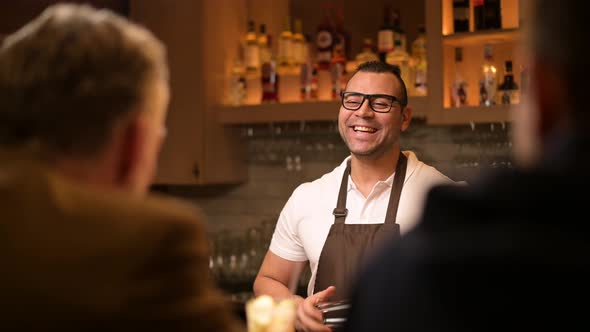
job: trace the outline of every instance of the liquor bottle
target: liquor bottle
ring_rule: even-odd
[[[343,90],[346,83],[345,78],[346,60],[345,55],[345,51],[342,44],[336,44],[334,47],[332,61],[331,65],[332,83],[332,99],[338,98]]]
[[[313,74],[313,64],[312,57],[310,49],[310,37],[307,33],[305,36],[304,34],[303,53],[303,61],[300,67],[300,76],[301,82],[300,89],[301,95],[300,99],[304,101],[312,100],[313,98],[312,92]]]
[[[324,19],[317,28],[316,40],[317,72],[317,96],[318,100],[332,100],[332,90],[333,88],[331,67],[333,52],[335,41],[334,26],[332,16],[332,5],[327,2],[324,6]]]
[[[359,65],[365,62],[374,61],[379,60],[379,56],[374,52],[374,47],[373,40],[370,38],[365,38],[363,42],[362,52],[358,53],[355,59],[358,65]]]
[[[262,102],[278,102],[278,77],[277,64],[272,52],[272,40],[271,35],[266,35],[267,44],[264,50],[268,50],[263,58],[261,79],[262,83]]]
[[[498,88],[499,92],[500,104],[518,104],[520,101],[520,93],[518,85],[515,81],[513,73],[512,61],[509,60],[505,62],[505,72],[503,81]]]
[[[255,25],[253,20],[248,20],[248,27],[244,42],[244,60],[246,71],[249,75],[257,74],[260,68],[260,47],[257,39]]]
[[[265,56],[264,52],[266,51],[271,52],[268,48],[268,42],[266,29],[266,25],[267,24],[261,23],[259,27],[259,31],[258,38],[257,38],[260,51],[261,63],[262,65],[263,59],[261,59]],[[269,58],[270,57],[270,53],[268,53]]]
[[[292,41],[293,61],[294,65],[298,67],[302,65],[305,60],[304,47],[305,49],[305,38],[302,31],[302,22],[300,18],[296,18],[294,22],[294,32],[292,37]]]
[[[487,29],[502,29],[501,10],[501,0],[485,0],[484,5],[484,12],[485,24]]]
[[[473,2],[473,10],[474,20],[475,30],[482,30],[486,29],[485,20],[485,15],[484,0],[472,0]]]
[[[336,16],[334,32],[335,36],[335,45],[341,45],[341,47],[344,51],[344,56],[346,60],[351,59],[351,36],[349,31],[345,28],[344,17],[344,11],[341,5],[336,8]]]
[[[412,59],[411,65],[412,69],[411,71],[413,76],[412,80],[414,84],[414,94],[419,96],[423,96],[427,95],[427,69],[426,44],[425,28],[423,24],[418,27],[418,37],[413,41],[412,46]]]
[[[390,64],[398,66],[400,70],[401,77],[405,84],[407,89],[413,85],[410,82],[410,67],[409,63],[410,59],[409,55],[403,47],[401,37],[400,39],[398,34],[394,42],[394,47],[393,51],[389,52],[386,57],[386,62]],[[410,91],[407,92],[410,93]]]
[[[288,15],[285,19],[283,29],[279,37],[278,49],[278,53],[277,58],[279,66],[291,66],[293,63],[293,45],[292,47],[293,39],[293,34],[291,28],[291,20]]]
[[[396,9],[392,11],[392,16],[394,35],[394,48],[396,47],[395,42],[396,38],[400,39],[403,50],[406,51],[408,50],[408,46],[405,31],[402,29],[401,24],[401,19],[400,10]]]
[[[334,28],[333,26],[330,8],[328,5],[324,5],[324,18],[322,22],[318,25],[316,32],[316,48],[317,62],[320,70],[329,70],[330,65],[332,56],[332,52],[334,44]]]
[[[392,11],[390,5],[385,5],[384,12],[384,20],[382,26],[378,32],[377,39],[377,52],[380,60],[385,62],[386,60],[387,53],[392,51],[394,47],[394,34],[392,16]]]
[[[480,82],[479,86],[480,104],[486,106],[491,106],[495,104],[495,100],[497,87],[497,70],[493,63],[493,58],[492,49],[491,45],[487,44],[484,47],[484,63],[482,66],[482,70]]]
[[[501,5],[500,0],[473,0],[474,17],[475,25],[475,30],[501,29]]]
[[[465,32],[469,31],[469,0],[453,0],[453,19],[454,33]]]
[[[467,83],[464,78],[463,59],[463,50],[460,46],[455,49],[455,77],[453,83],[451,87],[451,107],[459,107],[467,105]]]
[[[231,72],[230,82],[229,97],[229,101],[231,105],[238,106],[243,104],[246,97],[246,85],[245,68],[241,60],[241,56],[237,56],[234,60],[232,65]]]

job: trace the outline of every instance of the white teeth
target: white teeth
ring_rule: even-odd
[[[367,132],[371,133],[376,132],[376,129],[367,127],[359,126],[355,126],[354,125],[353,130],[358,131]]]

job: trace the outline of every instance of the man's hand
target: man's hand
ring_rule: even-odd
[[[323,324],[323,316],[321,311],[316,307],[319,303],[327,301],[330,297],[334,295],[336,289],[333,285],[324,290],[316,293],[299,302],[297,310],[295,326],[297,331],[312,332],[331,332],[331,328]]]

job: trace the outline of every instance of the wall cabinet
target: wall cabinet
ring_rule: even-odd
[[[284,18],[288,15],[292,18],[301,18],[303,23],[303,32],[314,38],[317,26],[321,23],[324,17],[323,4],[330,3],[340,5],[344,13],[344,27],[349,31],[351,38],[351,52],[353,56],[360,52],[364,38],[370,38],[376,43],[377,33],[383,23],[383,10],[386,3],[400,10],[401,24],[407,35],[408,44],[416,38],[419,25],[425,23],[424,6],[424,1],[410,1],[370,0],[361,1],[347,0],[343,1],[291,0],[248,0],[246,8],[246,17],[251,18],[257,23],[272,23],[269,31],[275,42],[283,26]],[[223,124],[232,125],[280,122],[309,121],[336,121],[340,105],[339,99],[330,101],[316,101],[285,103],[275,103],[235,106],[218,105],[217,109],[218,121]],[[426,118],[428,111],[428,97],[418,96],[410,96],[409,103],[413,108],[415,118]],[[245,34],[246,19],[241,27],[241,33],[233,37],[236,43]],[[226,65],[230,67],[232,58]]]
[[[426,119],[428,124],[455,124],[497,122],[511,122],[512,113],[519,105],[496,105],[489,107],[479,106],[478,80],[483,59],[483,47],[487,44],[492,45],[499,83],[503,78],[504,60],[512,60],[516,81],[520,79],[521,60],[519,54],[521,34],[519,26],[525,12],[523,5],[527,0],[501,0],[502,29],[473,31],[473,10],[471,6],[471,32],[453,33],[453,0],[425,0],[396,2],[401,8],[403,28],[408,32],[408,42],[415,38],[414,32],[419,24],[425,23],[427,34],[428,80],[428,95],[423,97],[411,97],[409,102],[414,110],[414,117]],[[258,105],[228,106],[219,105],[217,112],[219,121],[224,124],[242,124],[272,122],[311,121],[327,121],[336,119],[339,106],[339,101],[319,102],[263,104]],[[361,38],[370,37],[375,40],[377,31],[382,21],[381,9],[387,1],[367,0],[371,2],[343,1],[346,16],[346,25],[353,37],[353,51],[359,51]],[[468,87],[468,106],[457,108],[451,107],[450,91],[454,75],[454,47],[462,47],[464,51],[464,60],[467,71],[466,80],[470,83]],[[301,0],[291,2],[289,9],[293,17],[301,14],[308,31],[313,33],[313,28],[321,21],[321,8],[319,4]],[[262,8],[260,12],[265,14],[270,10]],[[379,10],[367,11],[365,8],[375,8]]]
[[[491,45],[493,52],[493,60],[497,69],[498,84],[502,81],[504,73],[504,61],[509,60],[513,61],[515,79],[519,82],[522,65],[522,60],[519,47],[522,36],[519,25],[526,13],[525,4],[526,0],[501,0],[502,28],[497,30],[486,30],[474,31],[473,12],[472,0],[470,8],[470,32],[453,33],[453,0],[426,0],[426,13],[428,48],[429,74],[428,78],[429,86],[428,107],[429,111],[427,119],[428,124],[459,124],[484,122],[506,122],[511,121],[513,112],[518,109],[518,105],[507,105],[499,104],[491,106],[479,106],[479,87],[478,83],[481,73],[481,67],[484,61],[483,55],[484,45]],[[463,51],[463,59],[464,79],[468,82],[467,91],[467,106],[457,107],[451,107],[451,88],[455,75],[455,47],[461,47]]]
[[[170,71],[171,99],[167,120],[168,136],[162,148],[156,180],[156,184],[200,184],[237,183],[245,181],[247,174],[245,149],[241,148],[239,133],[237,129],[222,125],[216,120],[215,108],[222,102],[225,67],[225,60],[235,48],[230,45],[227,36],[238,35],[238,19],[243,11],[238,2],[228,0],[204,1],[130,0],[130,17],[148,28],[166,44]]]

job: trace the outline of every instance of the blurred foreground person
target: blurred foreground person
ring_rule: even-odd
[[[530,73],[529,100],[517,112],[514,127],[515,159],[518,163],[517,168],[484,178],[471,186],[461,187],[438,186],[429,193],[422,220],[418,226],[399,241],[390,246],[373,259],[356,284],[347,331],[467,331],[532,330],[551,327],[561,330],[588,330],[590,326],[586,313],[590,275],[590,226],[586,212],[588,201],[585,190],[590,187],[590,112],[587,95],[590,88],[590,68],[587,64],[590,44],[580,39],[580,33],[587,24],[587,15],[590,5],[587,1],[566,1],[538,0],[533,2],[526,48]]]
[[[168,71],[164,46],[148,31],[111,12],[78,5],[55,5],[5,40],[0,51],[0,233],[0,330],[121,331],[230,331],[238,327],[225,302],[208,277],[208,252],[205,229],[199,213],[193,206],[168,198],[145,195],[155,170],[158,152],[165,133],[164,125],[169,96]]]

